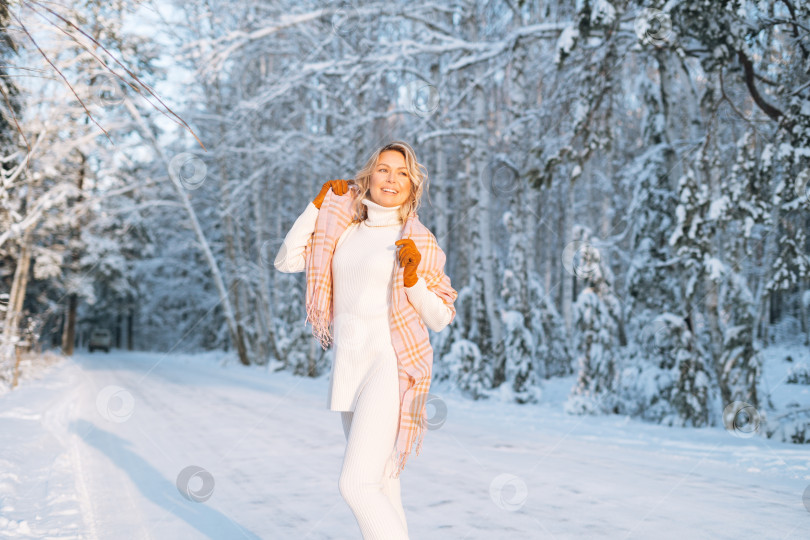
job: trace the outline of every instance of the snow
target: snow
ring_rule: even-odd
[[[794,164],[799,164],[801,158],[806,158],[810,157],[810,149],[805,147],[794,148]]]
[[[743,235],[746,239],[751,237],[751,232],[755,223],[751,216],[746,216],[744,219]]]
[[[675,215],[677,220],[678,226],[673,232],[668,242],[670,246],[674,246],[678,240],[683,236],[683,229],[682,225],[684,224],[686,217],[686,208],[680,204],[676,206]]]
[[[587,105],[582,99],[578,99],[574,105],[573,120],[576,125],[581,124],[585,119],[589,110]]]
[[[760,158],[761,162],[761,167],[763,170],[767,170],[771,167],[773,156],[773,148],[772,144],[766,144],[763,150]]]
[[[563,29],[558,38],[554,63],[559,64],[561,60],[571,52],[579,35],[579,31],[577,27],[573,25],[570,25]]]
[[[785,142],[785,143],[780,144],[779,149],[777,154],[777,158],[781,160],[786,159],[793,155],[794,150],[795,150],[791,144]]]
[[[713,221],[721,218],[726,211],[729,206],[730,202],[728,196],[724,194],[717,198],[711,201],[708,213],[708,218]]]
[[[614,6],[606,0],[596,0],[593,5],[591,16],[591,20],[593,24],[603,24],[607,25],[612,23],[615,19],[616,13]]]
[[[726,266],[721,260],[715,257],[707,257],[705,265],[709,279],[716,281],[720,280],[725,275],[727,271]]]
[[[0,536],[11,538],[240,538],[353,539],[361,537],[353,516],[337,488],[345,441],[339,415],[324,408],[328,378],[311,379],[257,367],[245,368],[223,353],[167,354],[114,351],[108,354],[76,353],[0,397]],[[402,496],[412,538],[765,538],[804,539],[810,534],[810,517],[801,497],[810,482],[810,454],[805,447],[760,437],[738,438],[718,427],[697,429],[669,428],[620,416],[570,416],[561,409],[576,376],[545,380],[542,403],[529,406],[491,400],[472,401],[436,382],[430,390],[447,404],[448,416],[441,428],[428,432],[421,455],[412,456],[402,476]],[[789,391],[807,402],[807,386],[780,384],[778,370],[788,353],[797,359],[807,348],[770,348],[764,377],[772,390]],[[194,465],[211,475],[213,490],[203,503],[184,498],[176,485],[181,473]],[[187,485],[192,493],[204,487],[199,476]]]

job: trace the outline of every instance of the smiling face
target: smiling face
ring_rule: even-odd
[[[391,207],[403,204],[408,200],[411,190],[411,185],[405,158],[400,152],[393,150],[388,150],[381,153],[378,159],[376,167],[371,177],[369,193],[369,198],[374,202],[382,206]]]

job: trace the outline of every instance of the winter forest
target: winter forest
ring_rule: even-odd
[[[577,418],[626,416],[644,423],[686,429],[713,427],[781,443],[810,444],[810,3],[800,0],[576,0],[455,0],[435,2],[164,0],[66,1],[0,1],[2,188],[0,192],[0,387],[10,394],[44,353],[69,357],[86,349],[93,329],[108,328],[114,349],[163,353],[225,351],[245,370],[258,366],[305,379],[328,375],[333,351],[321,349],[305,321],[305,275],[280,273],[271,264],[289,228],[327,180],[352,178],[374,149],[396,139],[410,142],[430,176],[419,214],[447,255],[446,271],[458,293],[453,324],[432,336],[434,384],[456,389],[471,402],[505,401],[529,410],[543,403],[548,385],[565,382],[560,411]]]

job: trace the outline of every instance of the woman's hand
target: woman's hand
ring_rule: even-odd
[[[412,239],[400,239],[394,243],[402,248],[399,249],[398,255],[401,266],[404,266],[404,283],[405,287],[411,287],[417,282],[418,278],[416,274],[416,270],[421,259],[421,256]]]
[[[331,188],[336,195],[344,195],[348,190],[348,180],[339,179],[337,180],[332,180],[325,182],[318,196],[312,201],[319,210],[328,190]]]

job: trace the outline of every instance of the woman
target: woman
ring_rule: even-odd
[[[325,183],[317,196],[290,229],[273,264],[284,273],[307,270],[307,318],[313,323],[313,332],[325,349],[330,339],[328,324],[333,322],[336,348],[327,401],[329,410],[340,411],[347,443],[339,484],[340,493],[354,512],[364,539],[408,539],[407,525],[401,501],[399,474],[415,442],[418,455],[426,422],[425,407],[432,368],[432,354],[426,326],[438,333],[454,319],[456,293],[443,270],[445,256],[432,233],[419,221],[416,211],[428,177],[408,144],[397,140],[375,151],[353,181],[333,180]]]

